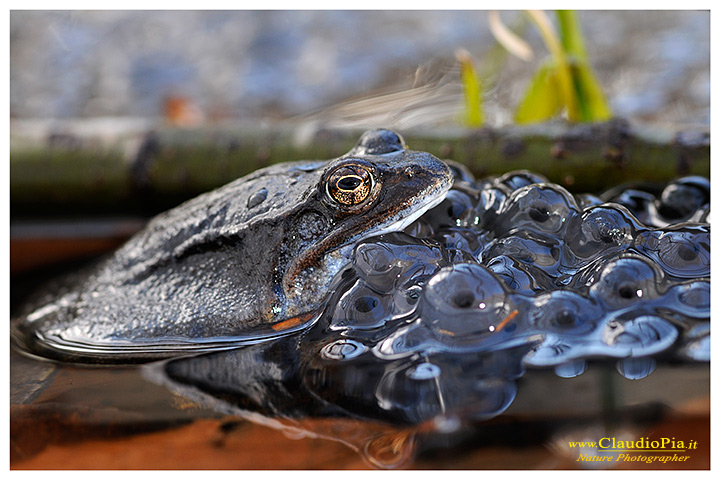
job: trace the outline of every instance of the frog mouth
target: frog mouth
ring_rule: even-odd
[[[434,191],[429,192],[423,196],[422,203],[414,208],[408,213],[408,209],[402,209],[393,215],[385,225],[365,233],[359,240],[359,242],[368,238],[385,234],[402,231],[428,211],[441,203],[445,198],[453,182],[448,183],[450,184],[441,185],[434,188]]]
[[[317,278],[322,278],[328,281],[351,261],[352,251],[357,244],[371,237],[402,231],[428,211],[443,201],[453,184],[453,179],[450,169],[448,167],[439,181],[417,192],[410,198],[392,208],[388,208],[382,215],[383,219],[371,228],[367,228],[367,223],[359,214],[346,230],[338,226],[334,232],[303,252],[301,256],[292,260],[283,277],[283,292],[301,292],[302,281],[298,284],[298,278],[303,271],[306,278],[312,271]]]

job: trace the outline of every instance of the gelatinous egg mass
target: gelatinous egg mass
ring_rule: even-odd
[[[312,327],[298,334],[236,350],[171,361],[166,369],[172,380],[240,408],[283,417],[314,415],[377,420],[403,426],[433,425],[444,433],[459,428],[463,421],[483,420],[500,414],[512,404],[521,385],[517,380],[537,369],[549,369],[561,378],[574,378],[602,362],[629,380],[642,380],[666,362],[708,362],[710,357],[710,295],[709,184],[695,177],[675,181],[653,193],[630,188],[600,195],[574,195],[537,174],[524,171],[476,181],[465,170],[454,165],[455,183],[447,198],[402,231],[364,239],[354,247],[351,264],[336,278],[324,311]],[[376,437],[357,449],[375,458]],[[357,437],[338,434],[345,443]]]
[[[551,367],[562,377],[580,376],[586,369],[588,360],[608,359],[617,362],[617,371],[628,378],[640,379],[654,371],[656,356],[703,361],[709,357],[710,275],[709,222],[699,221],[709,218],[709,183],[698,177],[675,180],[655,194],[635,189],[616,190],[610,195],[576,195],[538,175],[523,170],[475,182],[466,172],[456,173],[456,184],[444,201],[406,229],[407,235],[398,234],[368,239],[355,249],[353,268],[358,279],[332,308],[332,328],[342,327],[344,338],[372,338],[367,355],[381,362],[438,355],[462,364],[464,357],[505,354],[506,362],[529,367]],[[442,390],[453,370],[426,362],[421,369],[413,367],[410,377],[427,376]]]

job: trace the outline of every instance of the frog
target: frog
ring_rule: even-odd
[[[410,150],[400,134],[387,128],[366,131],[348,153],[331,160],[286,162],[269,166],[190,200],[150,220],[145,227],[119,249],[88,270],[73,275],[12,323],[12,336],[23,351],[46,358],[97,363],[134,363],[256,344],[304,330],[318,318],[334,278],[350,263],[354,245],[366,238],[402,230],[444,199],[454,180],[450,166],[429,153]]]

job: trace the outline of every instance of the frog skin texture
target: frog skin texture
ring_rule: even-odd
[[[312,323],[321,309],[332,280],[349,262],[354,244],[369,236],[400,230],[444,199],[452,184],[452,173],[448,165],[427,153],[408,150],[399,135],[386,129],[366,132],[351,151],[336,160],[292,162],[270,166],[189,201],[156,217],[123,247],[89,271],[78,273],[34,305],[30,312],[13,323],[13,336],[20,345],[42,356],[77,360],[123,362],[145,361],[187,353],[223,349],[266,340],[298,331]]]

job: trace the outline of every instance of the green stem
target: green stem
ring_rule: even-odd
[[[561,40],[565,52],[571,56],[577,59],[587,60],[587,54],[582,35],[580,24],[577,19],[576,12],[571,10],[558,10],[556,14],[558,21]]]
[[[570,66],[564,50],[555,30],[544,12],[535,10],[529,10],[528,14],[537,27],[541,35],[557,66],[557,76],[563,100],[568,110],[568,119],[573,122],[580,120],[581,114],[577,102]]]
[[[461,77],[463,88],[465,104],[465,125],[469,127],[480,127],[483,123],[482,100],[481,96],[482,92],[482,86],[478,75],[474,67],[470,54],[464,50],[460,50],[455,54],[461,65]]]

